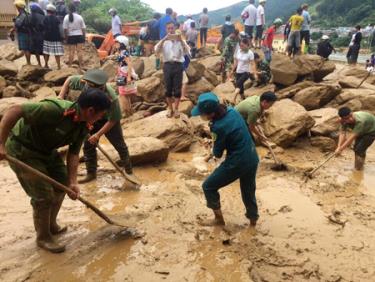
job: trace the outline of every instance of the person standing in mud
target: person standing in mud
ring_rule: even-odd
[[[78,198],[80,192],[77,182],[78,157],[81,146],[88,133],[90,125],[100,119],[110,107],[111,103],[106,95],[98,89],[89,89],[81,95],[76,103],[55,99],[47,99],[37,103],[28,103],[11,107],[2,118],[0,126],[0,160],[4,159],[7,154],[21,161],[61,183],[68,186],[73,192],[68,196],[74,200]],[[65,246],[56,242],[53,236],[67,231],[66,227],[62,228],[58,225],[56,220],[64,198],[65,193],[17,167],[16,165],[10,164],[24,190],[31,199],[31,204],[33,208],[33,216],[34,224],[37,235],[36,242],[39,247],[54,253],[65,251]],[[66,166],[57,149],[67,145],[69,146]]]
[[[375,139],[375,116],[369,113],[361,111],[356,112],[352,112],[350,108],[344,107],[340,108],[338,113],[341,120],[342,127],[340,132],[338,145],[335,154],[339,155],[355,141],[354,147],[355,157],[355,170],[362,170],[365,162],[366,154],[367,149],[372,145]],[[347,137],[347,134],[349,130],[351,131]]]
[[[59,99],[66,99],[69,90],[74,90],[83,91],[91,88],[103,90],[110,100],[111,102],[111,106],[106,116],[95,123],[90,133],[91,135],[85,142],[83,147],[85,163],[86,163],[87,174],[85,178],[79,180],[80,184],[86,183],[96,179],[97,175],[97,154],[96,150],[97,144],[102,136],[105,135],[118,153],[120,157],[120,161],[117,162],[118,165],[125,167],[125,171],[130,177],[134,177],[128,149],[124,139],[120,121],[122,117],[117,94],[113,88],[107,83],[108,77],[104,71],[97,69],[89,70],[82,76],[72,76],[67,79],[64,84],[59,95]]]
[[[210,128],[214,142],[212,154],[217,158],[221,158],[225,150],[227,151],[226,160],[203,182],[203,189],[207,203],[207,207],[212,209],[215,217],[213,221],[205,222],[200,222],[204,225],[225,225],[224,218],[221,209],[219,189],[228,185],[239,179],[242,198],[246,211],[246,216],[250,221],[251,226],[255,226],[259,217],[255,193],[256,189],[256,174],[259,160],[254,143],[240,114],[235,110],[220,104],[218,97],[212,93],[205,93],[199,96],[197,105],[192,110],[192,116],[200,116],[204,119],[210,121]]]
[[[266,92],[259,96],[252,96],[239,103],[235,108],[241,115],[245,121],[248,127],[248,129],[253,138],[256,137],[262,142],[267,142],[267,139],[257,126],[257,120],[261,117],[265,110],[269,109],[274,103],[277,99],[275,93],[271,92]]]

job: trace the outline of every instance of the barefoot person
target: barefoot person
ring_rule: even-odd
[[[342,127],[340,133],[338,145],[335,152],[338,156],[355,141],[354,147],[355,157],[355,170],[362,170],[365,162],[366,154],[367,149],[372,145],[375,139],[375,116],[369,113],[360,111],[356,112],[352,112],[350,108],[344,107],[340,108],[338,113],[341,120]],[[351,131],[347,137],[347,134],[349,130]]]
[[[5,159],[5,154],[14,157],[59,182],[68,186],[74,192],[68,196],[75,200],[79,195],[79,189],[77,183],[78,156],[81,146],[89,131],[89,127],[103,116],[110,106],[110,101],[104,93],[97,89],[89,89],[81,95],[76,103],[55,99],[49,99],[36,103],[28,103],[11,107],[1,120],[0,129],[0,160]],[[40,247],[54,253],[65,251],[65,246],[56,242],[52,236],[65,232],[67,228],[61,228],[57,223],[56,219],[65,196],[65,193],[55,188],[49,184],[27,173],[11,163],[11,167],[16,174],[22,187],[30,198],[33,209],[34,224],[37,235],[36,243]],[[68,145],[67,167],[56,149]]]
[[[89,70],[82,76],[72,76],[67,79],[64,84],[59,95],[59,99],[65,99],[70,89],[71,90],[84,91],[85,89],[94,88],[102,90],[108,97],[111,101],[111,107],[105,117],[94,124],[93,128],[90,132],[91,136],[84,144],[83,150],[86,164],[87,174],[85,178],[79,180],[79,183],[86,183],[96,179],[97,173],[97,154],[96,150],[97,144],[102,136],[105,135],[106,137],[116,150],[120,157],[119,165],[125,167],[125,171],[130,177],[132,174],[132,165],[130,160],[128,148],[125,142],[120,122],[122,116],[117,94],[114,89],[107,83],[108,77],[104,71],[97,69]]]
[[[276,95],[272,92],[266,92],[259,96],[252,96],[239,103],[235,108],[241,115],[245,121],[252,136],[253,137],[257,137],[260,141],[267,142],[267,140],[263,133],[259,131],[258,127],[256,125],[259,118],[261,117],[265,110],[269,109],[274,103],[277,99]]]
[[[246,211],[246,216],[250,221],[251,225],[255,226],[259,216],[255,194],[256,186],[256,174],[259,161],[255,146],[244,121],[237,111],[220,104],[217,96],[212,93],[201,94],[198,100],[198,104],[192,111],[192,115],[196,116],[200,115],[203,119],[209,120],[214,143],[212,154],[218,158],[222,157],[225,150],[227,151],[225,161],[207,178],[203,184],[203,189],[207,203],[207,207],[213,210],[215,218],[212,222],[202,224],[217,225],[225,225],[224,218],[221,209],[219,189],[228,185],[239,179],[242,198]]]
[[[156,55],[163,54],[163,58],[164,64],[163,68],[166,91],[166,97],[169,110],[167,117],[172,118],[170,117],[180,118],[179,105],[181,97],[181,92],[183,80],[183,71],[184,55],[190,54],[190,49],[186,42],[182,38],[182,36],[175,33],[175,22],[170,22],[166,24],[167,30],[167,34],[155,47],[155,51]]]

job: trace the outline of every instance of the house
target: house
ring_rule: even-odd
[[[13,25],[13,19],[16,15],[17,13],[13,3],[13,0],[1,0],[0,7],[0,39],[6,39],[7,34],[12,27]]]

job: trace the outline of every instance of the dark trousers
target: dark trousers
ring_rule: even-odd
[[[224,162],[207,178],[203,184],[203,189],[207,203],[207,207],[216,210],[221,208],[220,199],[219,189],[224,187],[230,184],[240,178],[240,185],[242,200],[246,209],[246,218],[253,219],[257,220],[259,218],[258,209],[255,192],[256,192],[256,183],[257,163],[250,167],[246,169],[239,169],[232,166],[228,165]]]
[[[251,26],[245,25],[245,32],[248,36],[251,40],[253,38],[254,26]]]
[[[375,140],[375,135],[365,135],[363,136],[357,137],[354,147],[355,154],[361,157],[366,157],[366,152],[368,148],[372,145]]]
[[[310,31],[308,30],[302,30],[304,31],[300,31],[301,38],[300,39],[301,45],[304,39],[305,43],[307,46],[310,45]]]
[[[169,98],[173,97],[180,98],[181,96],[181,91],[183,79],[183,65],[182,63],[174,62],[166,62],[163,67],[164,77],[165,86],[166,90],[166,97]]]
[[[203,44],[207,42],[207,36],[208,28],[200,28],[200,40],[201,46],[205,45]]]
[[[347,60],[349,64],[353,64],[357,63],[360,47],[361,46],[357,44],[353,44],[355,45],[350,46],[347,54]]]
[[[126,173],[132,174],[132,165],[130,159],[129,152],[123,136],[122,128],[121,127],[120,122],[117,122],[112,129],[108,131],[105,135],[106,137],[119,154],[121,160],[124,164]],[[89,173],[96,173],[97,169],[97,156],[96,145],[93,145],[87,141],[85,141],[83,149],[84,153],[87,171]],[[94,127],[90,134],[94,134],[100,130],[108,120],[100,120],[94,124]]]
[[[243,97],[244,91],[244,83],[249,79],[253,80],[254,79],[253,75],[248,72],[244,73],[236,73],[236,88],[238,88],[240,89],[240,93],[241,97]]]

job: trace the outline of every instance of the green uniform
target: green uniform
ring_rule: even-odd
[[[272,75],[271,74],[271,70],[269,64],[265,61],[261,61],[257,63],[257,69],[259,73],[259,85],[264,85],[268,84],[271,79]]]
[[[359,111],[361,112],[354,112],[353,114],[356,121],[354,125],[346,125],[342,127],[342,130],[347,131],[350,129],[353,133],[357,135],[356,141],[354,146],[354,150],[356,154],[365,158],[368,147],[372,145],[375,139],[375,116],[369,113]]]
[[[239,40],[236,39],[234,40],[229,37],[227,37],[224,41],[224,45],[223,49],[222,56],[224,59],[224,71],[226,72],[230,71],[232,66],[234,62],[234,54],[239,43]]]
[[[253,124],[255,124],[257,120],[261,117],[262,114],[262,110],[260,102],[260,97],[258,96],[252,96],[248,98],[238,104],[235,108],[241,115],[245,120],[248,125]]]
[[[67,168],[64,162],[58,153],[57,148],[69,145],[69,152],[78,155],[83,142],[88,133],[88,124],[77,120],[79,112],[79,106],[75,103],[57,99],[50,99],[35,103],[27,103],[22,106],[23,116],[14,127],[6,143],[6,150],[8,154],[20,160],[63,184],[68,184]],[[34,207],[35,203],[50,205],[61,192],[50,185],[21,170],[17,167],[11,164],[11,167],[16,174],[24,190],[31,198],[31,203]]]
[[[105,93],[109,98],[111,102],[111,107],[109,111],[106,116],[106,119],[113,121],[120,121],[122,117],[121,110],[119,104],[118,97],[114,89],[108,84],[106,84],[106,88]],[[78,76],[71,76],[70,79],[69,89],[74,90],[81,91],[85,89],[85,85],[86,84],[81,81],[82,77],[81,75],[76,75]]]

